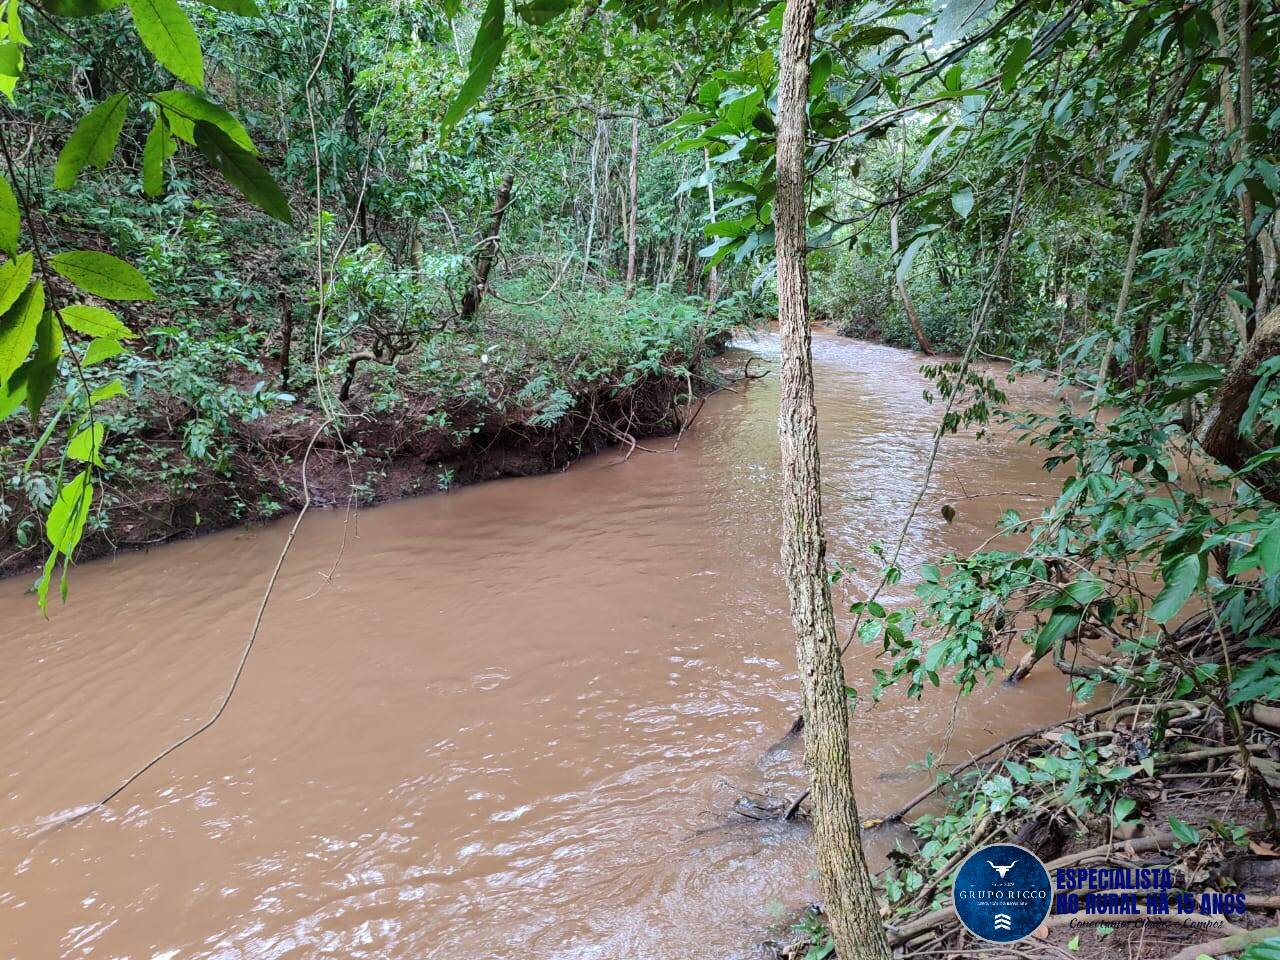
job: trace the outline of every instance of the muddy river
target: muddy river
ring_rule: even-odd
[[[0,955],[18,958],[547,958],[617,960],[752,958],[769,930],[817,894],[806,827],[741,821],[729,812],[743,792],[791,794],[801,782],[799,755],[767,749],[787,730],[799,699],[779,565],[777,383],[772,376],[714,396],[676,452],[603,453],[557,475],[497,482],[360,512],[330,581],[345,529],[341,512],[312,513],[302,526],[235,699],[215,727],[156,767],[109,807],[70,826],[40,829],[48,819],[97,798],[213,710],[234,668],[288,524],[231,532],[77,568],[68,605],[40,621],[26,576],[0,583],[0,865]],[[916,355],[822,335],[814,342],[831,558],[859,570],[841,586],[845,600],[873,578],[868,543],[895,536],[927,453],[937,408],[924,405]],[[904,555],[907,563],[981,543],[1002,510],[1042,501],[1057,492],[1033,452],[1000,437],[986,443],[950,438]],[[895,697],[853,718],[855,776],[864,817],[886,811],[928,782],[911,764],[945,741],[954,701],[946,691],[917,703]],[[950,759],[1068,711],[1062,680],[1045,672],[1017,689],[978,692],[955,716]],[[851,684],[867,687],[875,651],[855,647],[847,657]],[[769,360],[777,342],[766,337],[743,345]],[[949,501],[959,514],[947,525],[938,508]]]

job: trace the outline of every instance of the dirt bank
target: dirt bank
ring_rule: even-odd
[[[184,456],[185,430],[199,415],[190,404],[176,400],[120,441],[98,483],[102,495],[76,556],[79,562],[121,551],[141,549],[242,524],[262,522],[300,509],[309,490],[313,508],[343,508],[438,492],[486,480],[536,475],[565,468],[577,459],[610,446],[631,447],[644,438],[675,434],[697,410],[698,400],[734,374],[717,372],[712,359],[724,352],[726,336],[704,345],[698,357],[671,357],[671,367],[697,371],[689,377],[666,373],[580,384],[572,395],[572,405],[552,421],[541,407],[407,393],[390,405],[375,405],[357,393],[340,419],[328,424],[321,412],[300,402],[284,405],[257,419],[231,422],[222,441],[227,454],[213,463]],[[5,530],[0,576],[37,574],[46,546],[33,525],[9,524]],[[6,514],[12,516],[19,506],[17,490],[4,490]],[[52,473],[57,463],[39,464]]]

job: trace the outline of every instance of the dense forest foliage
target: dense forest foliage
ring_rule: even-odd
[[[6,572],[42,564],[41,604],[77,557],[272,515],[312,500],[341,504],[562,465],[586,450],[677,429],[717,377],[708,362],[733,329],[772,319],[782,289],[786,189],[804,190],[800,301],[842,333],[924,350],[940,443],[960,442],[999,419],[1043,451],[1062,494],[1040,514],[1008,513],[988,548],[904,571],[893,543],[872,558],[885,584],[920,579],[916,609],[885,609],[873,594],[854,605],[856,636],[885,654],[869,699],[1059,669],[1081,702],[1114,694],[1128,711],[953,776],[952,807],[914,822],[920,857],[896,860],[875,880],[888,926],[850,956],[940,943],[949,874],[975,842],[1036,828],[1112,834],[1163,825],[1202,863],[1276,828],[1276,705],[1280,689],[1280,307],[1280,11],[1256,0],[947,0],[856,4],[530,0],[516,4],[360,0],[324,5],[286,1],[6,0],[0,48],[5,184],[0,190],[0,401]],[[1162,807],[1159,774],[1206,740],[1223,749],[1251,821]],[[1053,415],[1009,411],[987,359],[1061,383],[1065,402]],[[788,120],[803,131],[803,183],[788,182],[780,142]],[[786,79],[808,94],[797,117],[784,115]],[[825,573],[819,526],[816,554],[797,557]],[[813,956],[833,948],[815,928]]]

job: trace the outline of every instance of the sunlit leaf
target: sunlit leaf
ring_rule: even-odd
[[[188,91],[175,89],[152,94],[152,99],[164,109],[173,133],[192,145],[197,146],[193,127],[199,121],[205,121],[218,128],[240,147],[251,153],[257,153],[257,149],[242,124],[226,109],[198,94]]]
[[[12,258],[17,256],[17,247],[20,237],[21,219],[18,201],[6,177],[0,177],[0,249]]]
[[[66,452],[68,457],[83,462],[88,462],[100,467],[104,466],[100,454],[102,444],[105,434],[105,425],[100,422],[96,422],[77,433],[68,444]]]
[[[25,360],[36,339],[37,329],[44,312],[44,285],[37,281],[27,287],[12,306],[0,318],[0,382],[6,381]]]
[[[115,339],[127,339],[136,336],[114,313],[107,309],[89,305],[78,304],[66,307],[58,312],[64,324],[78,332],[91,337],[105,337]]]
[[[0,266],[0,315],[8,310],[18,299],[26,288],[31,277],[33,268],[33,255],[28,252]]]
[[[51,259],[50,264],[56,272],[85,292],[110,300],[128,301],[155,300],[155,293],[140,272],[130,265],[112,255],[95,251],[74,251],[59,254]]]

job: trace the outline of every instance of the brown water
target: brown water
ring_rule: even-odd
[[[43,623],[19,579],[1,584],[0,775],[0,955],[22,958],[600,958],[750,958],[770,925],[814,895],[808,833],[802,825],[742,822],[727,812],[744,790],[788,794],[800,781],[798,756],[767,749],[788,727],[799,700],[778,559],[776,380],[772,377],[714,397],[676,453],[594,457],[559,475],[499,482],[363,512],[332,582],[325,581],[342,539],[342,514],[312,514],[302,526],[238,693],[218,725],[154,769],[108,809],[71,825],[40,831],[38,823],[101,796],[164,745],[206,717],[227,685],[287,526],[231,532],[77,569],[68,606]],[[924,405],[913,354],[822,336],[815,343],[831,555],[872,577],[867,543],[894,535],[926,454],[935,411]],[[954,438],[945,444],[935,487],[907,544],[906,562],[979,543],[1002,510],[1053,494],[1034,454],[1001,438],[987,445]],[[907,766],[942,744],[954,703],[943,693],[913,704],[896,698],[854,717],[855,770],[864,816],[886,811],[928,782]],[[950,758],[1068,709],[1060,679],[1036,675],[1024,688],[983,690],[959,711]],[[866,687],[874,652],[856,647],[849,655],[850,682]],[[960,515],[948,526],[937,508],[951,499]],[[769,358],[777,344],[767,337],[749,348]]]

